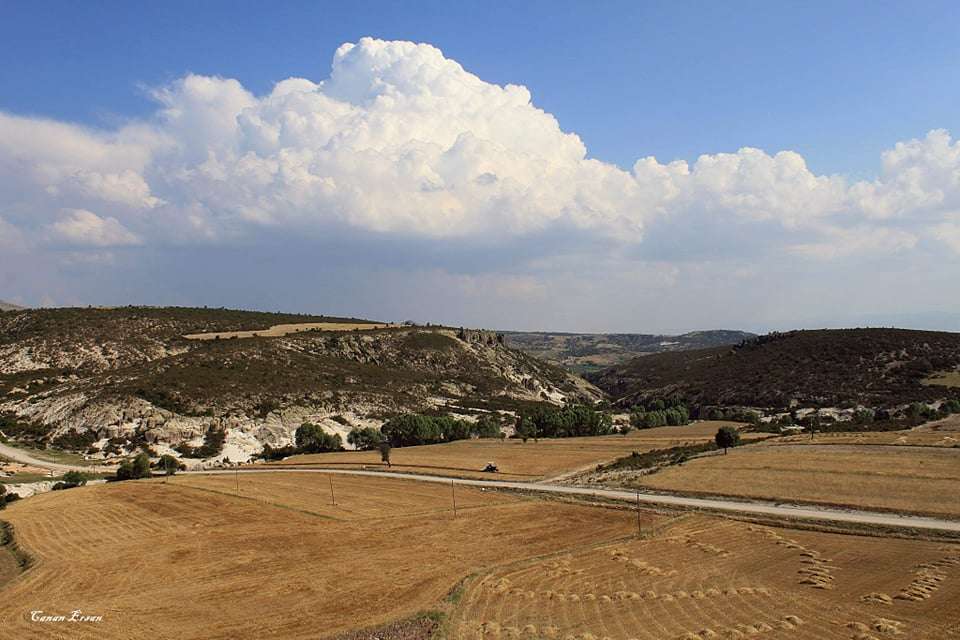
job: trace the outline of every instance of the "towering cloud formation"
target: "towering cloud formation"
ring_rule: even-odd
[[[301,238],[385,234],[398,243],[410,238],[444,239],[463,244],[510,239],[514,246],[547,233],[579,238],[579,250],[589,252],[592,241],[603,240],[604,247],[641,245],[657,229],[754,225],[768,246],[782,246],[791,255],[816,260],[845,258],[851,255],[915,250],[924,236],[944,249],[960,252],[960,145],[945,131],[931,131],[925,138],[899,143],[883,156],[883,172],[875,181],[850,183],[844,177],[813,175],[800,155],[786,150],[773,155],[751,148],[665,164],[649,156],[636,162],[630,171],[590,158],[579,136],[563,131],[555,118],[534,105],[526,87],[486,83],[430,45],[367,39],[337,49],[328,79],[317,82],[296,77],[279,82],[268,95],[254,96],[236,80],[192,75],[152,92],[160,107],[151,118],[108,131],[0,113],[0,246],[101,251],[120,246],[161,247],[199,243],[225,244],[252,238],[264,229]]]

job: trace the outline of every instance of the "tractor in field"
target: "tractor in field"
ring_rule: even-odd
[[[482,470],[484,472],[493,473],[497,473],[499,470],[496,464],[492,462],[488,462]]]

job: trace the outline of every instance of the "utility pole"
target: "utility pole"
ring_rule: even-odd
[[[235,467],[235,471],[236,491],[236,495],[239,496],[239,467]]]
[[[451,479],[451,486],[452,498],[454,518],[458,517],[457,516],[457,510],[455,492],[455,481]]]
[[[636,511],[637,519],[638,537],[642,537],[641,519],[640,508],[640,495],[638,490],[636,493]]]
[[[331,498],[331,505],[336,506],[335,496],[334,491],[332,480],[332,475],[328,474],[328,478],[329,482]]]

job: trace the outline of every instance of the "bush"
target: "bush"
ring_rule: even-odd
[[[204,435],[204,444],[195,448],[185,443],[174,447],[174,450],[180,453],[185,457],[194,458],[211,458],[219,455],[222,451],[226,436],[225,429],[209,428]]]
[[[266,444],[259,456],[266,460],[279,460],[298,453],[298,449],[294,446],[276,447]]]
[[[55,491],[68,489],[83,486],[87,483],[87,476],[81,472],[75,471],[70,471],[63,475],[62,480],[54,484],[52,488]]]
[[[150,466],[150,460],[146,453],[141,452],[132,460],[124,460],[118,468],[114,478],[118,481],[153,477]]]
[[[78,451],[88,448],[99,439],[93,431],[88,430],[81,433],[72,428],[52,441],[53,445],[60,448]]]

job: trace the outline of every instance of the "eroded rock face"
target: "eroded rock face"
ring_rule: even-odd
[[[44,439],[48,443],[73,431],[84,436],[76,441],[93,442],[91,456],[118,455],[146,445],[159,452],[184,444],[197,448],[209,430],[225,431],[231,461],[269,445],[279,447],[291,444],[296,428],[309,421],[344,439],[352,427],[380,426],[389,414],[440,409],[456,414],[456,408],[490,400],[579,401],[596,401],[603,394],[581,379],[504,346],[500,335],[489,331],[410,327],[358,332],[303,332],[282,337],[242,340],[187,341],[179,338],[189,325],[168,309],[160,320],[138,310],[113,312],[109,332],[93,322],[85,326],[83,310],[71,310],[70,322],[57,324],[47,336],[42,312],[21,312],[0,322],[0,412],[47,430]]]

